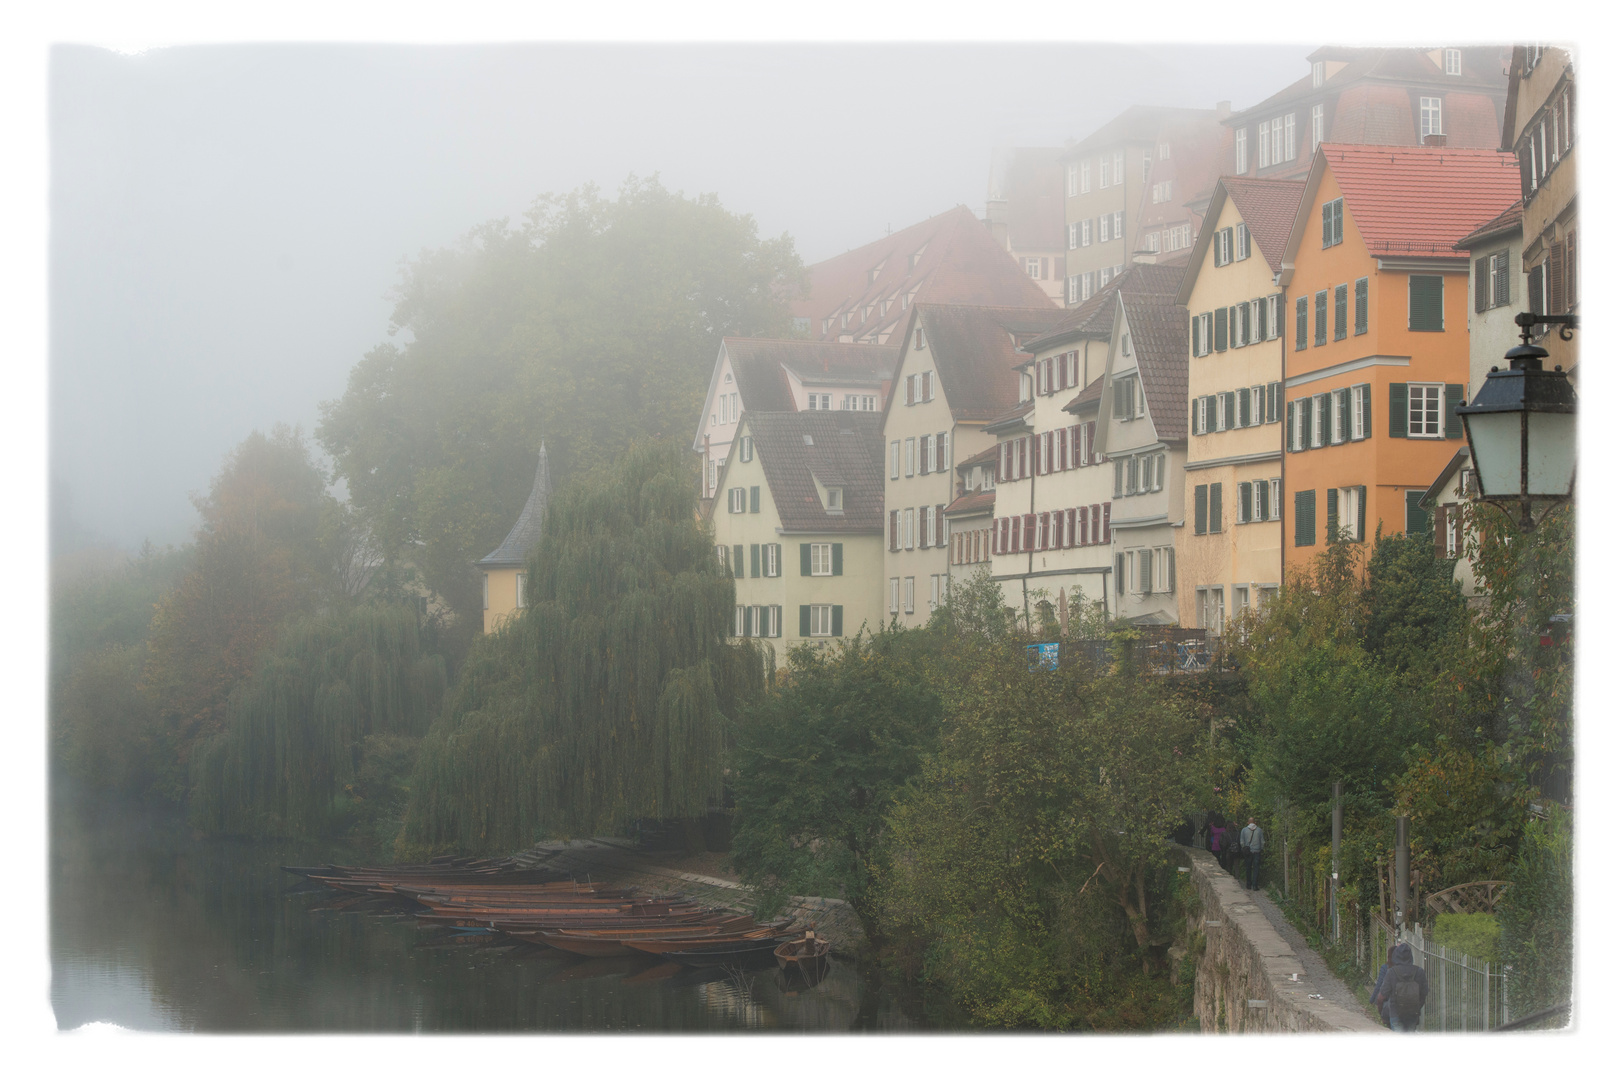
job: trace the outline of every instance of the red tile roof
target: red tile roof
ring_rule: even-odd
[[[1474,244],[1491,239],[1504,232],[1521,229],[1523,217],[1523,204],[1520,198],[1499,215],[1475,229],[1453,245],[1458,250],[1469,250]]]
[[[1320,149],[1344,195],[1346,208],[1373,255],[1452,256],[1456,241],[1501,212],[1520,196],[1520,176],[1515,156],[1497,150],[1448,147],[1419,147],[1383,148],[1326,143]],[[1300,218],[1294,224],[1306,234],[1310,223]]]
[[[1063,411],[1079,413],[1083,406],[1097,402],[1101,399],[1103,379],[1098,377],[1092,380],[1090,384],[1063,407]]]
[[[998,454],[998,445],[987,448],[957,463],[955,467],[958,471],[977,465],[993,462]]]
[[[809,294],[790,303],[793,316],[808,319],[811,338],[834,341],[845,335],[860,343],[889,334],[905,324],[910,303],[923,302],[1009,306],[1052,306],[1052,302],[1038,284],[1028,277],[970,210],[960,206],[861,247],[808,267]],[[841,325],[844,312],[851,313],[847,327]]]
[[[1251,237],[1273,272],[1280,272],[1282,258],[1305,186],[1302,180],[1276,180],[1229,176],[1221,178],[1220,183],[1246,224]]]
[[[728,337],[722,343],[734,373],[742,407],[747,412],[793,411],[795,407],[785,368],[795,372],[818,370],[852,383],[879,383],[892,377],[899,355],[899,346],[852,345],[835,342]]]
[[[917,313],[941,385],[956,420],[989,420],[1016,406],[1019,376],[1014,369],[1024,358],[1017,350],[1017,339],[1025,340],[1045,333],[1068,313],[1047,304],[1018,308],[917,303]]]
[[[1126,273],[1119,297],[1132,338],[1133,349],[1153,426],[1158,438],[1166,442],[1180,442],[1186,438],[1188,422],[1188,310],[1176,303],[1179,279]],[[1137,266],[1134,270],[1156,269]]]
[[[944,512],[946,516],[964,516],[991,513],[995,499],[995,489],[988,489],[971,492],[958,497],[947,506]]]

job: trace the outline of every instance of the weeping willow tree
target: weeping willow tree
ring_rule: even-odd
[[[209,833],[262,836],[309,836],[325,834],[346,824],[363,797],[367,752],[396,756],[402,740],[406,749],[426,733],[443,703],[447,682],[444,658],[427,650],[415,611],[410,606],[361,606],[340,615],[304,619],[287,626],[249,679],[238,686],[227,701],[223,731],[203,743],[193,763],[192,823]]]
[[[541,538],[529,558],[525,608],[498,631],[477,641],[452,690],[443,716],[422,744],[400,850],[512,850],[547,835],[587,835],[615,829],[636,818],[698,817],[720,795],[726,717],[764,682],[764,665],[759,652],[728,642],[735,584],[715,559],[711,535],[697,518],[693,481],[676,447],[640,445],[625,453],[607,478],[573,486],[550,503]]]

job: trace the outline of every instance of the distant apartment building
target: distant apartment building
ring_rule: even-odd
[[[1279,280],[1281,261],[1304,188],[1303,182],[1227,177],[1220,180],[1208,205],[1204,231],[1195,246],[1177,298],[1190,314],[1188,386],[1190,417],[1185,474],[1185,504],[1192,509],[1177,541],[1179,623],[1222,634],[1226,617],[1262,604],[1276,594],[1282,581],[1282,482],[1285,334],[1288,314]]]
[[[1063,274],[1065,221],[1062,189],[1064,169],[1060,161],[1062,149],[1022,147],[996,151],[992,157],[985,219],[993,238],[1003,246],[1030,279],[1036,281],[1054,303],[1062,304],[1064,292]]]
[[[1134,255],[1154,234],[1159,252],[1167,254],[1190,249],[1198,223],[1184,208],[1204,186],[1210,186],[1216,174],[1220,110],[1134,106],[1063,153],[1066,229],[1065,303],[1074,308],[1089,299],[1133,261]]]
[[[1435,140],[1452,147],[1497,148],[1508,86],[1505,73],[1509,50],[1496,46],[1452,46],[1427,49],[1325,46],[1308,55],[1309,74],[1256,105],[1233,114],[1223,121],[1227,134],[1221,170],[1225,175],[1301,179],[1309,172],[1316,148],[1324,142],[1388,146],[1419,146]]]

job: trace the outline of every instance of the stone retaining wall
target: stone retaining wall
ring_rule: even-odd
[[[1197,963],[1194,1010],[1204,1032],[1385,1032],[1379,1024],[1334,1002],[1308,996],[1327,992],[1306,973],[1302,962],[1239,882],[1221,869],[1212,855],[1199,849],[1180,848],[1180,857],[1189,861],[1191,878],[1203,905],[1191,928],[1205,935],[1206,946]]]
[[[707,905],[750,914],[755,906],[752,890],[733,881],[661,867],[627,840],[599,838],[592,840],[542,843],[514,857],[517,862],[529,866],[539,865],[617,885],[632,886],[656,894],[680,893]],[[817,933],[832,940],[834,955],[851,955],[864,945],[863,931],[853,909],[840,898],[792,897],[778,917],[792,919],[794,930],[814,925]]]

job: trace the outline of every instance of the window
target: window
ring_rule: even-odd
[[[890,443],[890,480],[898,480],[900,473],[900,443],[897,439]]]
[[[1308,338],[1308,296],[1301,296],[1297,298],[1295,306],[1296,314],[1295,350],[1301,351],[1307,348]]]
[[[1122,186],[1125,182],[1124,161],[1124,152],[1120,150],[1114,152],[1112,161],[1113,165],[1114,184]]]
[[[826,497],[825,507],[828,512],[835,512],[839,513],[843,511],[842,496],[842,487],[828,487]]]
[[[1110,186],[1111,181],[1110,158],[1104,155],[1099,159],[1099,188],[1104,189]]]
[[[1355,312],[1354,333],[1359,336],[1368,332],[1368,278],[1360,278],[1355,281]]]
[[[1111,215],[1102,214],[1099,219],[1099,242],[1108,242],[1111,238],[1110,231]]]
[[[741,487],[730,488],[728,493],[729,501],[729,512],[734,514],[746,512],[746,489]]]
[[[1271,121],[1264,121],[1258,125],[1258,169],[1263,169],[1271,165],[1270,148],[1270,135]]]
[[[1207,355],[1212,351],[1213,315],[1210,311],[1197,315],[1193,323],[1193,349],[1194,355],[1202,356]]]
[[[1364,538],[1363,524],[1366,487],[1356,487],[1327,489],[1327,539],[1339,538],[1353,542],[1362,542]]]
[[[916,471],[916,441],[914,437],[908,437],[904,440],[905,448],[905,469],[904,476],[909,477],[914,476]]]
[[[720,544],[715,547],[716,556],[720,565],[725,568],[728,573],[730,566],[730,548],[726,545]]]
[[[1234,174],[1239,175],[1245,175],[1248,170],[1247,149],[1247,131],[1245,127],[1237,130],[1235,134],[1235,160]]]
[[[936,610],[943,598],[946,576],[941,574],[934,574],[930,576],[929,601],[929,611]]]
[[[903,583],[903,595],[904,613],[913,615],[915,606],[915,577],[905,577]]]
[[[1194,532],[1198,535],[1222,532],[1222,483],[1196,485],[1194,489]]]
[[[781,544],[764,544],[762,547],[763,577],[781,577]]]
[[[1509,260],[1507,251],[1500,251],[1476,260],[1473,286],[1475,311],[1480,313],[1495,307],[1507,305],[1511,302]]]
[[[1096,291],[1096,287],[1095,283],[1096,273],[1093,271],[1083,274],[1082,293],[1083,299],[1087,299],[1094,295]]]
[[[1333,292],[1334,302],[1333,340],[1344,340],[1348,335],[1348,287],[1345,283],[1335,287]]]
[[[1422,275],[1412,274],[1409,278],[1409,330],[1414,331],[1429,331],[1440,332],[1444,330],[1443,309],[1444,278],[1439,275]]]
[[[808,409],[818,411],[831,411],[832,394],[822,394],[812,393],[808,395]]]
[[[1284,315],[1282,294],[1276,294],[1264,299],[1269,312],[1266,318],[1266,340],[1272,340],[1280,338],[1284,329],[1283,321]]]
[[[1199,625],[1215,634],[1222,634],[1224,611],[1224,591],[1222,586],[1197,589]]]
[[[889,579],[889,609],[890,614],[897,614],[900,609],[900,580],[897,576]]]
[[[1213,239],[1214,263],[1216,267],[1222,267],[1232,262],[1232,229],[1226,228],[1216,232]]]
[[[1460,76],[1462,72],[1462,55],[1460,49],[1444,49],[1444,71],[1447,76]]]
[[[1087,218],[1079,223],[1079,247],[1087,247],[1091,245],[1094,219]]]
[[[1069,164],[1066,168],[1066,196],[1072,197],[1078,194],[1079,184],[1079,172],[1077,164]]]
[[[490,609],[489,594],[489,581],[488,574],[484,573],[482,576],[483,606],[484,610]]]
[[[743,462],[751,462],[753,458],[753,440],[751,436],[743,436],[738,440],[739,444],[739,460]]]
[[[1268,520],[1280,521],[1282,515],[1281,492],[1281,478],[1272,478],[1268,484],[1269,497],[1265,508],[1268,512]]]
[[[812,543],[808,545],[810,552],[810,576],[831,576],[833,571],[832,562],[832,545],[828,543]]]
[[[914,335],[914,349],[923,351],[926,347],[924,332],[922,327],[918,326],[915,330]]]
[[[1315,490],[1295,492],[1294,533],[1294,546],[1302,547],[1315,545]]]
[[[915,546],[915,508],[904,508],[903,513],[903,532],[902,545],[905,550],[912,550]]]
[[[1359,384],[1349,388],[1350,406],[1349,438],[1354,441],[1362,440],[1370,436],[1370,384]]]
[[[1339,198],[1322,204],[1322,249],[1343,243],[1343,200]]]
[[[1114,239],[1124,239],[1124,215],[1123,211],[1117,211],[1112,215],[1113,231]]]
[[[1027,257],[1025,260],[1025,271],[1030,278],[1039,279],[1044,276],[1042,272],[1041,259],[1037,257]]]
[[[1327,291],[1323,290],[1315,293],[1315,334],[1314,343],[1317,347],[1326,345],[1327,335],[1327,311],[1328,295]]]
[[[1311,65],[1311,79],[1313,88],[1319,88],[1323,86],[1325,79],[1325,65],[1323,61],[1314,61]]]
[[[1285,117],[1284,124],[1285,135],[1284,144],[1284,156],[1279,159],[1288,162],[1296,158],[1296,149],[1295,126],[1296,114],[1290,113]]]
[[[1234,258],[1239,261],[1247,259],[1250,255],[1250,235],[1246,223],[1239,223],[1234,228],[1234,235],[1235,245]]]
[[[834,636],[833,619],[833,605],[809,605],[807,610],[809,615],[809,637],[827,637]]]
[[[1341,388],[1331,391],[1327,396],[1329,407],[1328,439],[1331,445],[1338,445],[1348,440],[1348,415],[1347,390]]]
[[[1081,194],[1090,192],[1091,188],[1091,166],[1089,161],[1081,162],[1080,169],[1080,190]]]
[[[1079,225],[1076,221],[1068,224],[1067,228],[1068,238],[1068,249],[1071,250],[1078,248],[1079,244]]]
[[[1309,444],[1311,448],[1319,448],[1326,445],[1327,404],[1327,395],[1317,394],[1310,399],[1310,440]]]
[[[1311,114],[1311,155],[1315,152],[1324,139],[1324,104],[1317,104],[1312,107]]]
[[[1422,384],[1412,383],[1407,385],[1408,395],[1408,417],[1407,436],[1413,438],[1441,438],[1443,434],[1441,423],[1443,391],[1443,384]]]
[[[1442,99],[1438,97],[1424,97],[1420,97],[1420,113],[1421,135],[1424,140],[1427,135],[1442,134]]]

